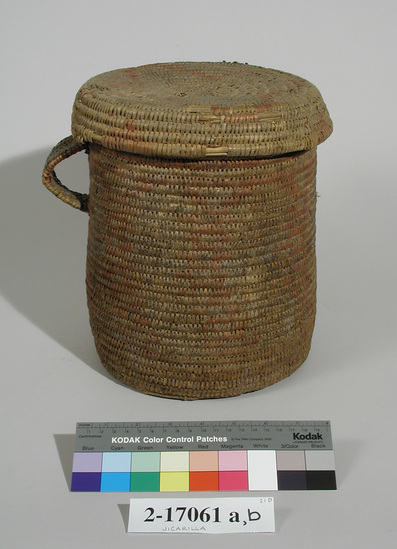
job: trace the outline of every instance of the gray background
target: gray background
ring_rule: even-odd
[[[0,339],[1,367],[0,538],[5,548],[131,547],[136,541],[147,547],[174,547],[177,538],[126,534],[129,494],[87,494],[69,492],[74,429],[76,421],[153,421],[249,419],[331,419],[338,483],[337,492],[275,492],[277,534],[215,537],[183,536],[178,540],[193,547],[255,547],[265,542],[269,548],[299,547],[315,548],[394,546],[396,533],[396,311],[396,84],[395,57],[397,4],[392,1],[198,1],[20,1],[2,0],[0,24],[1,60],[0,269]],[[335,132],[319,149],[317,231],[318,283],[318,312],[311,353],[305,364],[291,377],[265,390],[230,399],[184,403],[142,395],[112,380],[98,361],[89,327],[84,282],[87,216],[64,205],[41,187],[41,169],[51,146],[70,133],[70,113],[76,91],[91,76],[114,68],[175,60],[237,61],[276,68],[303,76],[319,87],[334,121]],[[59,167],[60,179],[76,190],[88,189],[86,157],[82,153]]]

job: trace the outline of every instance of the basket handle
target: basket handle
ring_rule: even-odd
[[[73,137],[69,136],[61,141],[53,148],[46,161],[42,178],[43,183],[53,194],[66,203],[81,211],[88,212],[88,203],[89,195],[69,190],[66,186],[63,185],[56,175],[54,170],[55,166],[63,160],[83,150],[87,150],[86,145],[75,141]]]

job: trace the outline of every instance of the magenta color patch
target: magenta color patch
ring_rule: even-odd
[[[243,450],[244,451],[219,451],[219,471],[247,471],[247,451]]]
[[[248,471],[219,471],[219,491],[244,491],[248,490]]]

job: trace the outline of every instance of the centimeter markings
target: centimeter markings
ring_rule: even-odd
[[[75,452],[125,451],[159,451],[250,449],[262,449],[279,450],[283,449],[298,450],[332,450],[331,430],[329,421],[193,421],[178,422],[133,422],[77,423]]]

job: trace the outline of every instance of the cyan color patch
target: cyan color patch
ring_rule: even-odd
[[[130,481],[131,473],[102,473],[101,484],[101,492],[130,492]]]
[[[103,452],[102,468],[102,472],[131,472],[131,452]]]

